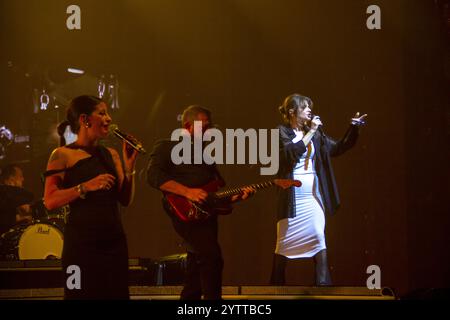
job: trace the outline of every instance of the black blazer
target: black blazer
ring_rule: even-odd
[[[341,140],[336,141],[318,131],[316,133],[312,140],[316,151],[314,156],[315,168],[318,177],[320,190],[326,214],[334,214],[340,205],[339,195],[330,157],[339,156],[354,146],[359,134],[359,127],[351,125]],[[306,147],[302,140],[294,144],[291,139],[295,138],[295,131],[288,125],[281,125],[277,127],[279,130],[280,165],[278,173],[278,178],[293,179],[293,170],[300,157],[306,151]],[[277,215],[278,219],[290,218],[295,217],[295,204],[294,187],[285,190],[279,189],[279,194],[277,208]]]

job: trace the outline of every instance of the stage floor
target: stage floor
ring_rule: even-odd
[[[43,299],[58,300],[63,298],[63,290],[61,286],[64,282],[60,260],[23,260],[21,261],[0,261],[0,299]],[[337,286],[329,287],[289,286],[269,286],[261,285],[257,286],[243,285],[237,286],[223,285],[223,299],[244,300],[270,300],[280,299],[287,300],[298,299],[321,300],[396,300],[395,294],[389,287],[371,290],[365,287],[342,287]],[[129,259],[129,286],[131,300],[178,300],[181,292],[184,272],[183,255],[174,255],[161,260],[135,259]]]
[[[318,300],[396,300],[395,296],[392,290],[388,288],[370,290],[364,287],[315,287],[293,286],[223,286],[223,299],[228,300],[293,300],[297,299]],[[178,300],[182,287],[180,286],[130,286],[130,296],[132,300]],[[33,289],[0,289],[0,299],[55,300],[61,300],[63,296],[63,288],[35,288]]]

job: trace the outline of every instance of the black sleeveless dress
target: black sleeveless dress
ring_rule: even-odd
[[[126,238],[122,225],[117,199],[118,195],[117,185],[109,190],[101,190],[87,193],[85,200],[80,198],[70,203],[70,212],[64,231],[64,241],[62,257],[62,262],[65,281],[65,290],[64,295],[65,299],[129,299],[128,282],[128,254]],[[91,157],[80,160],[73,166],[65,170],[65,174],[63,182],[63,188],[70,188],[94,178],[100,174],[108,173],[117,176],[113,160],[111,155],[107,148],[99,146]],[[73,273],[66,274],[66,269],[73,264],[79,267],[81,272],[81,289],[69,289],[67,285],[68,279]]]

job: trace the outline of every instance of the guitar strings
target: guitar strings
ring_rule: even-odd
[[[230,196],[236,194],[242,193],[242,190],[246,187],[241,187],[239,188],[229,189],[229,190],[218,192],[214,195],[219,198]],[[267,181],[265,182],[254,184],[247,186],[255,189],[260,189],[272,186],[274,183],[274,181]]]

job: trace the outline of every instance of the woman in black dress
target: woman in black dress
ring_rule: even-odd
[[[126,207],[132,202],[134,190],[134,169],[137,152],[123,143],[123,166],[117,151],[100,145],[99,140],[106,137],[112,120],[108,113],[106,103],[100,99],[92,96],[79,96],[71,101],[67,114],[67,121],[73,133],[77,134],[77,139],[74,143],[57,148],[51,154],[47,167],[44,198],[46,208],[50,210],[69,204],[70,212],[64,231],[64,244],[62,256],[63,271],[65,276],[65,299],[128,299],[128,257],[127,244],[119,213],[118,202]],[[80,271],[79,284],[75,276],[76,269]]]

